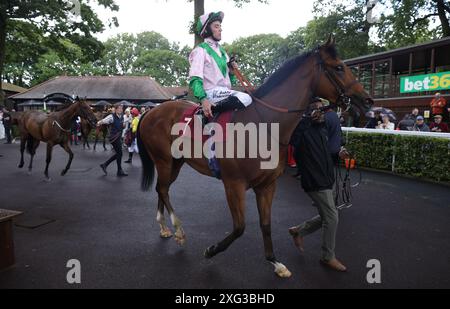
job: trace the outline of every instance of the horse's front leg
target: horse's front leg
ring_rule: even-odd
[[[69,160],[65,169],[61,172],[61,176],[63,176],[67,173],[70,168],[74,155],[68,144],[67,140],[64,144],[60,144],[63,149],[69,154]]]
[[[50,178],[48,172],[49,165],[51,161],[52,157],[52,150],[54,145],[50,143],[47,143],[46,163],[45,174],[46,180],[49,181],[50,181]]]
[[[27,142],[27,138],[29,138],[25,135],[22,135],[21,137],[20,150],[21,156],[20,161],[18,167],[19,168],[23,168],[24,164],[24,155],[25,147]]]
[[[274,254],[273,249],[273,245],[271,235],[271,210],[273,198],[275,191],[276,187],[276,183],[275,182],[263,187],[254,189],[256,196],[257,203],[260,219],[260,226],[262,233],[264,242],[265,254],[266,259],[275,267],[275,272],[279,277],[286,278],[291,276],[291,272],[281,263],[277,260]]]
[[[244,183],[234,182],[227,183],[226,184],[224,180],[226,195],[227,199],[229,208],[232,216],[233,222],[233,232],[224,239],[215,245],[211,246],[205,250],[204,255],[207,258],[211,258],[219,253],[224,251],[238,238],[244,234],[245,228],[245,198],[246,186]]]

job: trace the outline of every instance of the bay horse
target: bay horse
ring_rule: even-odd
[[[96,130],[95,133],[94,150],[95,152],[99,137],[101,133],[103,137],[103,147],[105,151],[107,151],[106,144],[106,139],[108,132],[108,125],[94,126],[92,126],[90,122],[87,120],[83,118],[81,118],[81,122],[80,123],[81,127],[81,131],[83,142],[83,149],[87,148],[90,149],[90,145],[88,139],[91,131],[94,129]],[[102,112],[98,111],[94,113],[97,120],[97,122],[101,120],[107,116],[109,114]]]
[[[41,111],[27,111],[22,114],[19,123],[19,128],[21,135],[21,143],[20,147],[21,157],[18,167],[23,169],[24,163],[24,151],[26,147],[31,156],[28,169],[30,174],[32,170],[33,159],[37,149],[41,141],[47,143],[46,165],[45,172],[46,180],[50,180],[48,173],[48,169],[52,158],[52,150],[55,145],[60,145],[69,155],[69,160],[65,168],[61,173],[62,177],[66,174],[70,168],[74,156],[68,144],[70,136],[70,128],[72,119],[77,116],[88,120],[92,125],[96,125],[96,119],[89,105],[83,100],[77,99],[71,104],[58,111],[47,114]]]
[[[291,277],[290,271],[275,258],[271,235],[271,212],[272,202],[276,188],[276,181],[284,171],[289,140],[304,111],[315,96],[325,98],[337,105],[347,108],[351,106],[365,113],[374,102],[361,85],[355,79],[350,69],[338,58],[334,38],[330,37],[326,43],[285,63],[259,88],[252,94],[254,102],[244,110],[236,111],[232,122],[245,124],[275,123],[279,124],[279,137],[275,139],[279,144],[279,164],[273,169],[260,169],[262,158],[228,158],[218,159],[227,200],[233,222],[233,232],[221,241],[205,250],[204,257],[211,258],[225,250],[245,232],[245,195],[247,190],[251,189],[255,192],[260,223],[264,244],[266,260],[274,266],[276,274],[280,277]],[[166,208],[175,229],[175,239],[181,246],[185,241],[185,234],[180,220],[175,214],[169,198],[169,188],[178,176],[181,168],[185,162],[203,175],[213,176],[206,157],[194,159],[188,158],[174,159],[171,152],[171,145],[179,136],[170,135],[172,127],[179,122],[187,109],[191,109],[195,103],[184,101],[169,101],[144,114],[140,121],[137,135],[139,151],[143,165],[142,189],[147,190],[152,186],[155,176],[154,169],[158,170],[156,189],[158,196],[157,221],[160,225],[160,236],[164,238],[172,237],[172,233],[166,224],[164,216],[164,207]]]

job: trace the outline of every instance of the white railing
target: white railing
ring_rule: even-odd
[[[371,133],[383,134],[398,135],[414,136],[429,137],[434,137],[450,139],[450,133],[425,132],[409,131],[388,130],[374,129],[357,128],[351,127],[342,127],[342,131],[345,132]]]

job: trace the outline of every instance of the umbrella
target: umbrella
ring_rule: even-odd
[[[149,101],[139,105],[139,107],[152,108],[156,107],[157,105],[154,103]]]
[[[31,100],[27,100],[29,101],[26,101],[22,103],[21,103],[17,105],[21,107],[28,106],[39,106],[43,105],[43,102],[41,101]]]
[[[91,105],[93,107],[100,107],[111,106],[112,104],[104,100],[100,100],[102,101],[99,101]]]
[[[389,117],[390,121],[396,121],[397,119],[395,113],[391,110],[387,108],[381,107],[373,107],[366,113],[366,117],[370,117],[371,112],[375,113],[379,113],[382,117],[384,115]]]
[[[53,93],[48,95],[42,100],[46,102],[51,101],[56,101],[64,103],[73,103],[75,100],[75,98],[68,95],[69,94],[61,93]]]
[[[122,100],[124,101],[121,101],[117,104],[122,105],[126,108],[129,107],[136,107],[136,105],[128,101]]]

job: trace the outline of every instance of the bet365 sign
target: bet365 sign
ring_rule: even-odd
[[[429,91],[446,90],[450,90],[450,71],[448,72],[436,73],[432,74],[402,77],[400,81],[400,93],[409,93]]]

